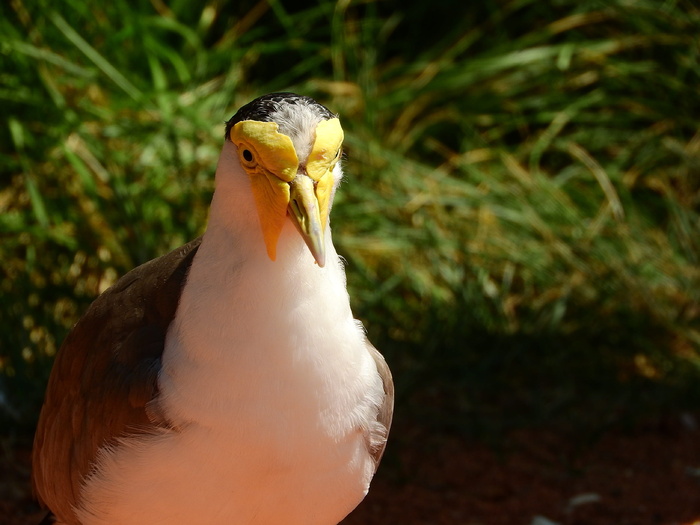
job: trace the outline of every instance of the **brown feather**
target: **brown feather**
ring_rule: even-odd
[[[174,317],[188,270],[201,242],[199,238],[173,252],[144,264],[129,272],[95,300],[64,341],[54,363],[36,433],[33,452],[33,485],[36,496],[63,522],[70,524],[78,523],[72,508],[78,501],[81,482],[89,472],[99,448],[126,434],[148,431],[161,422],[153,422],[146,406],[157,393],[157,378],[168,325]]]
[[[375,361],[377,370],[382,380],[385,394],[382,404],[377,415],[378,422],[386,429],[386,433],[380,437],[379,446],[373,446],[370,441],[369,449],[373,457],[376,466],[378,466],[384,453],[393,417],[395,391],[392,376],[390,369],[381,353],[366,339],[366,348]]]

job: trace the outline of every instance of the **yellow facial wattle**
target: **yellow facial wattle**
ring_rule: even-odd
[[[341,157],[344,134],[338,118],[334,118],[319,123],[316,129],[316,139],[307,160],[306,170],[308,174],[316,183],[316,193],[321,213],[321,224],[327,224],[330,207],[330,200],[334,184],[333,170]]]
[[[231,128],[229,138],[236,145],[240,163],[249,175],[268,255],[273,262],[276,258],[276,248],[287,214],[291,218],[320,266],[324,265],[324,233],[328,218],[331,197],[334,184],[333,170],[340,157],[343,134],[338,118],[319,122],[316,128],[316,136],[305,166],[301,166],[291,138],[280,132],[276,122],[240,121]]]

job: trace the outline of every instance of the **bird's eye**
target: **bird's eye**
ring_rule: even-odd
[[[250,150],[246,149],[244,149],[242,153],[242,155],[245,161],[248,162],[252,162],[254,157]]]

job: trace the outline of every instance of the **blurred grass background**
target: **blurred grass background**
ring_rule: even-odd
[[[0,422],[2,428],[32,430],[53,357],[64,336],[95,296],[134,266],[182,244],[204,230],[225,120],[242,104],[266,92],[289,90],[311,95],[340,114],[346,133],[346,181],[339,192],[332,217],[337,248],[346,259],[354,310],[392,366],[398,387],[398,410],[429,424],[487,436],[511,426],[550,423],[601,428],[627,418],[698,409],[700,398],[700,9],[695,1],[623,0],[507,0],[413,3],[372,0],[304,3],[163,0],[105,2],[10,0],[0,5],[1,104],[0,185]]]

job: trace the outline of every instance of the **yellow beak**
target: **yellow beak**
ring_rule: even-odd
[[[298,231],[320,267],[324,267],[325,259],[324,224],[321,218],[322,214],[315,191],[314,182],[309,176],[299,173],[290,183],[290,198],[288,206],[288,213]]]

